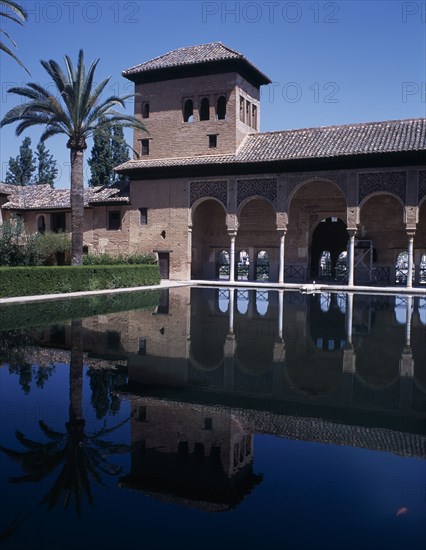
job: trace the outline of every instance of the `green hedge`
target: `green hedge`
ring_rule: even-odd
[[[146,291],[118,294],[73,298],[54,301],[35,302],[15,305],[11,304],[0,307],[0,331],[33,327],[38,326],[45,326],[77,318],[82,318],[97,315],[102,315],[115,312],[137,309],[155,308],[159,304],[160,291]]]
[[[64,293],[80,291],[135,287],[156,284],[160,282],[159,269],[157,265],[115,265],[113,266],[89,266],[73,267],[69,266],[51,267],[28,267],[0,268],[0,297],[26,296],[30,295]]]

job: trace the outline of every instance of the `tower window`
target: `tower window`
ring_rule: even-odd
[[[224,120],[226,117],[226,100],[225,96],[220,96],[217,101],[217,105],[216,112],[217,120]]]
[[[142,107],[142,118],[146,119],[149,118],[150,110],[150,106],[149,102],[143,102]]]
[[[245,111],[244,107],[245,103],[244,97],[240,96],[240,119],[243,123],[245,120]]]
[[[209,142],[209,148],[216,148],[217,146],[217,134],[210,134],[209,136],[208,134]]]
[[[246,107],[246,112],[245,123],[250,126],[251,126],[251,106],[250,102],[246,100],[246,104],[245,109]]]
[[[193,112],[193,102],[191,99],[187,99],[184,104],[184,114],[183,112],[184,118],[184,122],[192,122],[194,121]]]
[[[209,100],[207,97],[203,97],[201,101],[200,106],[200,121],[204,121],[209,120],[209,108],[210,108],[209,104]]]
[[[257,106],[253,104],[252,107],[252,127],[255,129],[257,129]]]
[[[149,154],[149,140],[147,139],[142,139],[141,142],[141,152],[142,156],[148,156]]]

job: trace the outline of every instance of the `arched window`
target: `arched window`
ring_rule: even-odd
[[[331,255],[329,251],[323,251],[320,257],[319,268],[319,276],[322,277],[331,277]]]
[[[248,280],[249,268],[249,256],[246,250],[241,250],[238,255],[237,270],[236,269],[237,275],[237,280]]]
[[[192,122],[194,121],[193,114],[193,102],[191,99],[187,99],[184,104],[184,114],[183,112],[184,118],[184,122]]]
[[[46,229],[45,219],[44,215],[38,216],[37,227],[39,233],[44,234]]]
[[[426,254],[423,254],[419,265],[419,282],[422,284],[426,284]]]
[[[336,280],[345,281],[347,277],[347,251],[344,251],[340,253],[336,262],[336,270],[335,268],[336,276]]]
[[[209,120],[209,100],[207,97],[203,97],[201,101],[200,106],[200,121],[204,121]]]
[[[403,251],[398,254],[397,259],[395,265],[395,283],[406,284],[407,280],[408,268],[408,251]],[[412,276],[413,281],[415,277],[415,267],[413,264]]]
[[[262,250],[257,254],[256,261],[256,280],[265,281],[269,280],[269,260],[268,255],[266,251]]]
[[[144,102],[142,105],[142,118],[146,119],[149,118],[150,111],[150,107],[149,102]]]
[[[226,100],[225,96],[220,96],[217,101],[217,105],[216,112],[217,120],[225,120],[226,116]]]
[[[228,251],[224,250],[223,250],[218,254],[217,265],[218,279],[229,279],[230,269],[230,262],[229,255]]]

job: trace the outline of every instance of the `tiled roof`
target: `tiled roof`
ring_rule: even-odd
[[[211,43],[181,48],[174,50],[150,60],[127,69],[122,74],[126,77],[150,71],[193,65],[232,60],[242,61],[248,65],[257,72],[268,82],[271,80],[265,75],[252,63],[242,54],[226,46],[220,42]]]
[[[196,157],[140,160],[131,160],[117,167],[117,171],[148,168],[214,164],[230,164],[282,161],[298,159],[326,158],[383,153],[389,153],[415,151],[426,151],[426,119],[408,119],[391,121],[363,123],[347,125],[323,127],[265,133],[260,133],[248,135],[243,142],[235,155],[209,155]]]
[[[0,194],[8,195],[8,201],[3,206],[3,208],[14,210],[35,210],[66,209],[70,208],[70,189],[53,189],[48,185],[17,186],[4,184],[0,183]],[[103,204],[112,203],[129,203],[129,186],[128,182],[123,182],[110,186],[105,186],[97,188],[89,188],[84,190],[84,205],[87,207]]]
[[[238,161],[261,161],[335,157],[339,156],[426,150],[426,119],[410,119],[391,121],[366,123],[295,130],[250,135],[242,145],[237,155]]]

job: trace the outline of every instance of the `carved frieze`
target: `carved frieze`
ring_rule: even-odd
[[[406,172],[372,172],[370,173],[360,173],[359,176],[358,199],[358,204],[369,195],[380,192],[386,192],[391,193],[397,196],[405,203],[406,199]]]
[[[241,179],[237,181],[237,207],[248,198],[256,196],[262,197],[268,200],[273,204],[276,209],[277,205],[277,178],[255,178],[251,179]]]
[[[199,199],[208,197],[218,199],[227,209],[227,199],[228,195],[227,186],[227,180],[207,180],[205,181],[194,181],[190,183],[190,208]]]

